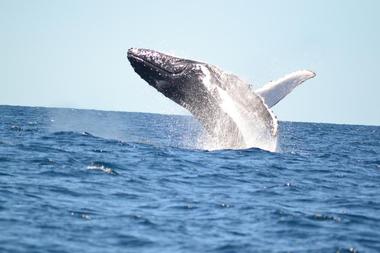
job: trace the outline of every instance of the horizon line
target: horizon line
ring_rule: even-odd
[[[35,105],[28,105],[8,104],[0,104],[0,106],[19,107],[41,108],[52,109],[61,109],[82,110],[94,111],[111,112],[116,112],[135,113],[154,114],[158,115],[173,116],[194,117],[191,113],[187,114],[167,113],[152,112],[142,111],[130,111],[126,110],[110,109],[99,109],[79,107],[75,108],[76,107],[53,106]],[[369,124],[349,123],[326,122],[304,121],[278,120],[280,121],[278,122],[300,123],[324,124],[335,125],[341,125],[358,126],[379,127],[380,127],[380,125]]]

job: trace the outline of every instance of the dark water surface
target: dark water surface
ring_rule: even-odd
[[[257,149],[209,151],[194,148],[200,131],[199,125],[190,117],[135,113],[0,106],[0,252],[380,252],[380,127],[280,122],[279,153],[271,153]]]

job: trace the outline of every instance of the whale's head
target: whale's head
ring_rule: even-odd
[[[201,84],[205,75],[204,71],[207,64],[191,60],[179,58],[152,50],[146,49],[132,48],[128,50],[127,57],[135,71],[138,75],[152,86],[169,98],[182,105],[186,102],[193,93],[192,90],[199,93],[202,87],[196,87]]]

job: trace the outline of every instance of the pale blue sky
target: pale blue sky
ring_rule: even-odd
[[[380,52],[380,1],[298,1],[294,0],[262,1],[89,1],[66,0],[62,1],[26,1],[0,0],[0,104],[65,107],[181,114],[185,111],[149,86],[134,73],[126,57],[127,48],[141,47],[171,52],[183,57],[198,59],[218,66],[258,86],[298,69],[309,69],[317,72],[317,77],[305,83],[272,109],[280,120],[380,125],[380,85],[378,79]]]

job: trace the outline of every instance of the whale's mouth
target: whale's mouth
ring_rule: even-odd
[[[149,69],[153,71],[154,70],[163,74],[168,75],[175,74],[179,74],[168,70],[163,68],[158,65],[147,60],[137,55],[131,54],[128,51],[128,58],[131,63],[133,67],[137,67],[139,65],[144,68]]]
[[[173,76],[180,75],[186,70],[187,66],[186,62],[182,59],[171,56],[157,52],[152,50],[132,48],[128,50],[127,57],[135,71],[145,80],[163,80],[169,78]]]

